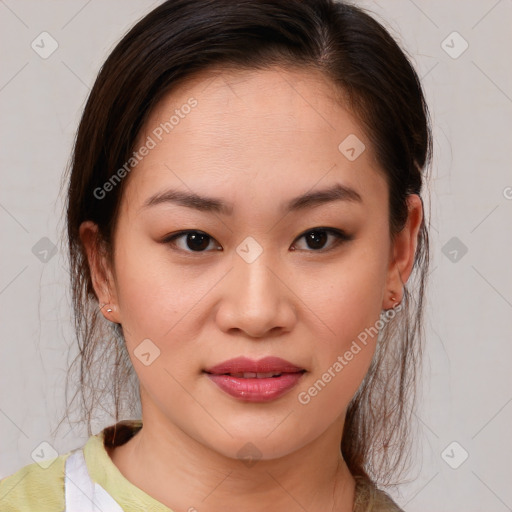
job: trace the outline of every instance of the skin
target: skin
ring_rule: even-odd
[[[298,394],[309,389],[365,329],[375,325],[383,308],[387,310],[402,299],[403,287],[411,272],[423,213],[419,196],[410,195],[408,223],[393,241],[389,234],[387,184],[358,121],[342,104],[334,86],[317,71],[271,68],[255,71],[226,70],[200,74],[171,92],[156,106],[140,135],[136,148],[192,96],[199,103],[131,172],[122,197],[120,214],[115,232],[112,267],[95,246],[96,226],[88,221],[81,226],[80,235],[86,247],[98,301],[109,304],[101,310],[108,320],[122,324],[129,353],[139,378],[144,427],[129,442],[109,452],[114,463],[128,480],[176,512],[194,509],[211,512],[240,509],[250,512],[274,510],[304,511],[352,510],[355,483],[339,450],[347,406],[366,373],[375,349],[376,337],[370,338],[366,346],[305,406],[298,402]],[[240,355],[256,359],[269,355],[279,356],[307,370],[298,386],[280,398],[268,403],[245,403],[222,392],[201,370]],[[220,198],[234,207],[231,215],[202,211],[171,203],[142,208],[148,197],[169,188]],[[321,189],[337,183],[352,187],[361,195],[363,203],[337,200],[286,214],[279,208],[285,202],[308,191]],[[162,242],[167,235],[183,230],[200,230],[212,237],[206,251],[194,253],[184,236],[172,243]],[[333,234],[315,248],[302,235],[320,226],[343,230],[354,238],[337,245]],[[366,144],[366,149],[354,162],[346,158],[337,147],[351,133]],[[248,264],[235,250],[250,235],[264,250],[256,260]],[[133,353],[146,338],[160,349],[160,355],[147,367]],[[259,460],[248,468],[236,453],[249,442],[258,448]]]

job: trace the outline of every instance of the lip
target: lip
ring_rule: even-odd
[[[205,371],[210,374],[243,373],[243,372],[264,373],[270,372],[289,373],[295,373],[305,370],[281,358],[269,356],[258,360],[254,360],[244,357],[240,357],[228,360],[205,370]]]
[[[208,378],[227,394],[242,401],[253,402],[267,402],[277,399],[285,394],[298,384],[306,370],[278,357],[266,357],[256,361],[244,357],[240,357],[223,362],[204,371]],[[241,373],[280,373],[280,376],[257,378],[250,377],[246,378],[228,374],[239,374]]]

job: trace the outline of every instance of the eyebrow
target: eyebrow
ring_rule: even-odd
[[[168,189],[163,192],[157,193],[148,198],[143,204],[142,209],[166,203],[171,203],[202,211],[231,215],[233,211],[233,205],[225,202],[219,199],[172,189]],[[345,201],[355,203],[363,203],[361,195],[354,189],[348,186],[339,184],[335,184],[334,186],[324,189],[307,192],[288,201],[281,206],[282,210],[287,213],[306,209],[323,204],[335,201]]]

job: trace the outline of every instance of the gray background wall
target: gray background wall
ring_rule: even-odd
[[[372,11],[392,32],[411,55],[423,80],[434,121],[435,158],[430,181],[433,260],[427,312],[427,343],[423,391],[419,412],[418,459],[409,482],[390,492],[408,512],[512,511],[512,435],[512,375],[512,265],[511,223],[512,211],[511,135],[512,131],[512,76],[509,56],[512,45],[512,1],[383,0],[356,2]],[[65,257],[59,234],[63,226],[60,180],[67,162],[82,107],[102,61],[121,35],[156,3],[142,0],[55,0],[0,0],[2,62],[0,70],[0,227],[1,231],[0,320],[0,478],[32,462],[31,454],[45,441],[61,454],[86,442],[86,432],[66,426],[55,440],[49,435],[63,412],[63,389],[69,347],[73,342]],[[48,56],[53,44],[59,46]]]

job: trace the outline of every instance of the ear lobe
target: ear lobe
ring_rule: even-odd
[[[399,303],[402,299],[402,291],[403,287],[411,275],[414,263],[418,241],[419,232],[423,218],[423,206],[420,196],[416,194],[412,194],[407,197],[408,209],[408,217],[405,226],[400,232],[396,234],[391,247],[387,286]]]
[[[100,305],[105,306],[101,308],[102,312],[108,320],[119,323],[115,317],[117,316],[117,300],[115,290],[115,284],[105,250],[102,244],[98,230],[98,226],[93,221],[85,221],[80,225],[79,234],[86,253],[91,276],[92,284]],[[111,310],[107,314],[107,308]]]

